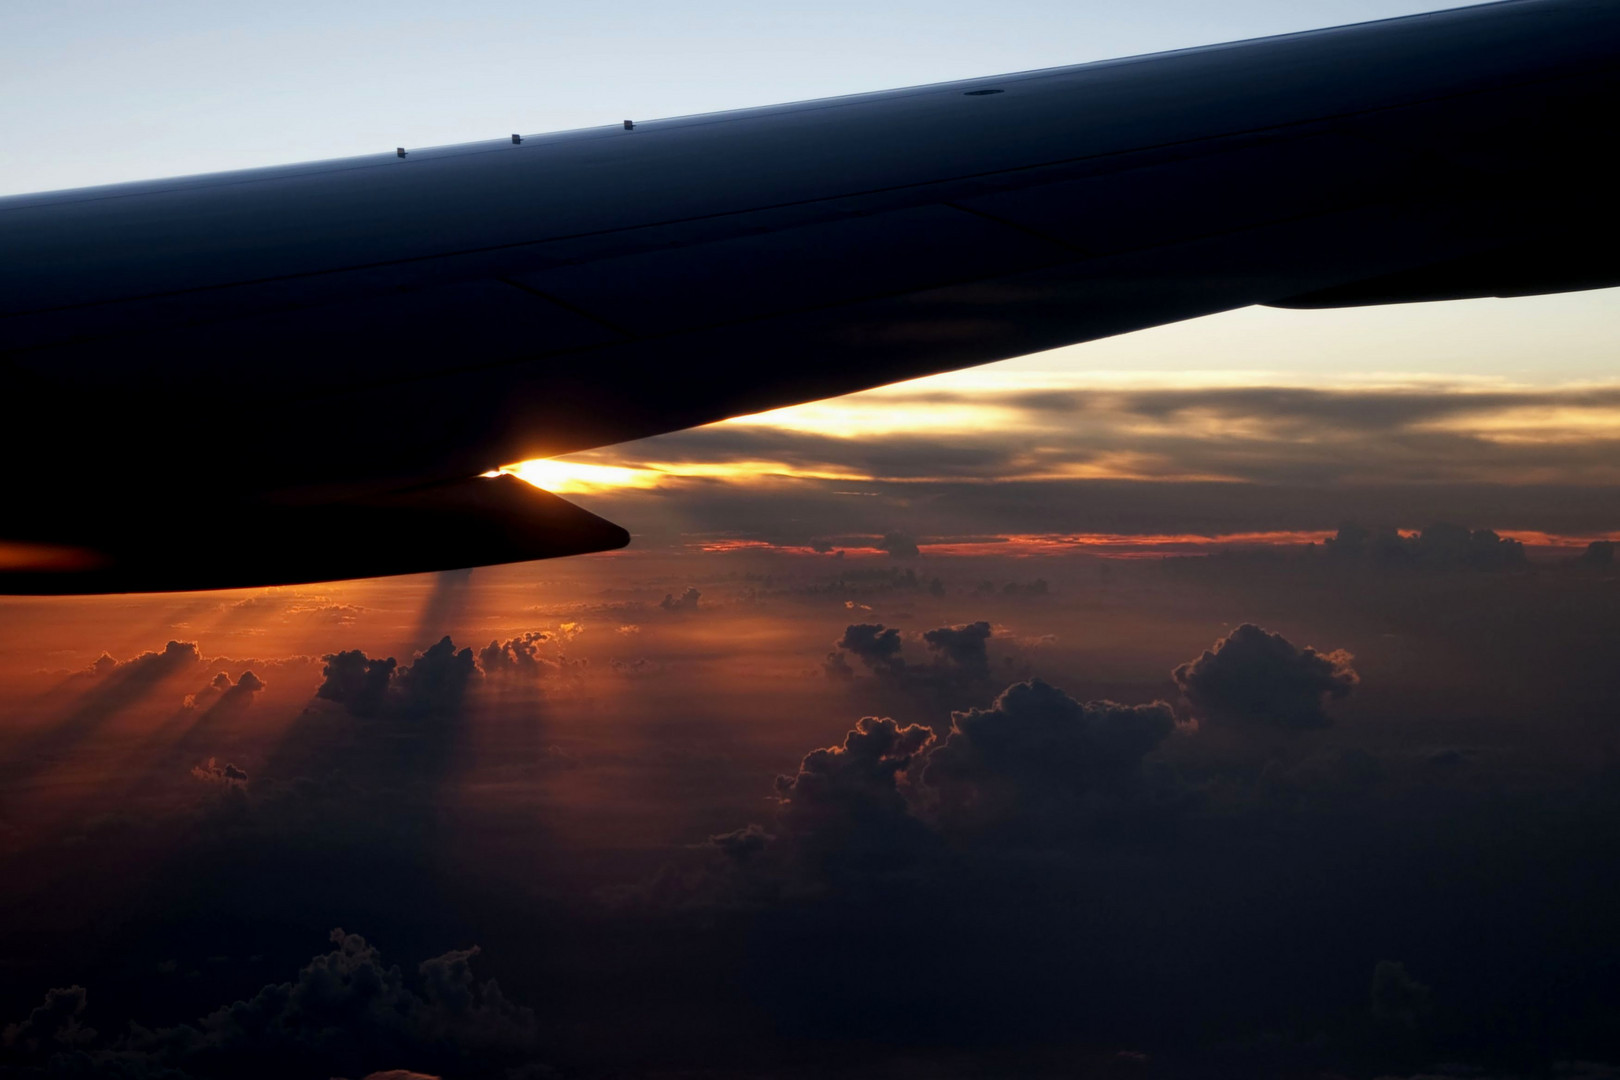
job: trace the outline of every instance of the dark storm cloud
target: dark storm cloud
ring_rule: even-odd
[[[1136,707],[1105,701],[1082,703],[1035,679],[1008,687],[989,708],[955,713],[950,733],[942,742],[924,725],[901,725],[892,718],[864,717],[837,745],[808,752],[795,774],[776,777],[777,810],[769,827],[755,823],[708,838],[706,846],[723,854],[730,885],[759,895],[761,876],[808,884],[853,883],[915,865],[938,854],[941,840],[1067,846],[1116,826],[1127,808],[1161,810],[1184,794],[1170,782],[1153,784],[1144,772],[1143,761],[1175,728],[1174,711],[1162,701]]]
[[[96,1040],[96,1031],[81,1024],[87,998],[85,988],[76,986],[50,989],[46,994],[43,1003],[33,1009],[25,1020],[0,1028],[0,1046],[30,1055],[67,1048]]]
[[[920,551],[916,539],[906,534],[897,532],[885,533],[874,545],[894,558],[906,559],[919,557]]]
[[[356,649],[324,656],[323,681],[315,693],[318,698],[335,702],[356,716],[374,716],[389,712],[405,714],[446,714],[458,707],[472,682],[482,676],[470,647],[457,650],[448,634],[402,668],[393,657],[373,659]]]
[[[989,661],[986,644],[992,635],[991,625],[984,620],[966,625],[934,629],[924,633],[923,640],[939,659],[950,663],[966,678],[988,677]]]
[[[1346,522],[1340,525],[1336,535],[1324,542],[1324,550],[1335,559],[1366,562],[1383,565],[1408,565],[1439,569],[1464,568],[1495,570],[1525,566],[1527,561],[1523,544],[1516,540],[1500,536],[1493,530],[1467,527],[1448,522],[1437,522],[1424,527],[1415,535],[1403,535],[1391,524],[1369,529],[1355,522]]]
[[[450,712],[460,704],[470,683],[480,675],[470,648],[456,649],[450,637],[446,636],[418,656],[413,663],[398,670],[395,679],[404,707],[409,712]]]
[[[1580,562],[1585,565],[1600,567],[1612,566],[1615,562],[1615,550],[1617,545],[1611,541],[1595,541],[1591,542],[1579,558]]]
[[[348,650],[324,656],[323,681],[316,692],[316,697],[339,704],[356,716],[372,716],[381,712],[386,701],[397,663],[393,657],[370,659],[360,650]]]
[[[953,708],[987,702],[992,679],[992,660],[987,645],[995,633],[988,620],[934,628],[919,635],[931,662],[908,663],[904,655],[905,638],[899,629],[877,624],[850,624],[822,665],[822,675],[838,683],[852,681],[857,673],[848,658],[858,659],[866,669],[883,681],[886,693],[901,692],[905,699],[891,698],[888,708],[905,709],[914,717],[918,708],[930,723],[942,727]],[[1000,675],[1004,678],[1017,677],[1023,670],[1012,655],[1002,655]]]
[[[895,674],[904,670],[904,662],[901,656],[902,644],[899,629],[885,628],[883,624],[854,624],[847,626],[836,647],[853,655],[875,673]]]
[[[908,861],[924,832],[896,781],[934,740],[932,731],[920,725],[901,726],[889,718],[865,717],[847,732],[841,745],[815,750],[805,756],[796,774],[777,776],[774,787],[780,804],[776,815],[777,831],[783,842],[792,846],[797,865],[820,876],[838,877],[848,873],[880,874]]]
[[[914,814],[901,779],[935,739],[931,730],[921,725],[901,725],[891,718],[863,717],[836,746],[815,749],[804,756],[796,773],[774,778],[775,810],[770,826],[751,823],[728,832],[712,835],[696,848],[709,854],[708,860],[688,874],[668,865],[650,880],[619,892],[619,901],[657,907],[729,907],[739,904],[774,904],[791,895],[826,895],[844,885],[859,889],[910,868],[938,847],[928,826]]]
[[[1324,710],[1326,701],[1346,698],[1360,680],[1351,665],[1353,658],[1342,650],[1323,654],[1310,647],[1298,649],[1280,635],[1245,623],[1194,660],[1177,667],[1172,674],[1196,721],[1218,724],[1256,724],[1298,729],[1328,726],[1331,722]]]
[[[5,1046],[14,1060],[38,1064],[52,1075],[148,1077],[332,1075],[336,1071],[359,1076],[408,1062],[435,1071],[467,1076],[515,1076],[531,1062],[540,1032],[534,1012],[507,999],[494,979],[480,982],[471,970],[478,948],[451,951],[421,963],[410,980],[361,936],[333,930],[331,951],[313,958],[291,982],[267,984],[250,997],[215,1010],[192,1024],[152,1028],[132,1023],[125,1034],[104,1041],[78,1023],[88,996],[81,987],[53,990],[28,1019],[5,1029]]]
[[[1080,702],[1038,679],[1009,686],[989,708],[954,713],[951,733],[925,756],[921,776],[941,825],[948,831],[970,835],[1009,821],[1086,822],[1104,801],[1114,802],[1134,796],[1142,783],[1142,761],[1176,728],[1173,710],[1164,702],[1132,706],[1106,701]]]

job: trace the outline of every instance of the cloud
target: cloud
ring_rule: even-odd
[[[105,652],[86,670],[85,674],[103,679],[116,675],[120,680],[153,682],[201,661],[197,643],[169,640],[161,651],[146,651],[126,661],[119,661]]]
[[[1612,566],[1615,562],[1616,543],[1612,541],[1592,541],[1579,558],[1579,562],[1586,565],[1605,567]]]
[[[134,1024],[129,1035],[104,1056],[120,1064],[175,1067],[208,1075],[331,1075],[335,1069],[355,1076],[391,1068],[404,1059],[442,1073],[489,1075],[530,1061],[540,1032],[534,1012],[508,1000],[494,980],[478,982],[471,969],[479,948],[450,951],[419,964],[413,986],[397,966],[385,964],[378,950],[361,936],[338,929],[331,932],[332,951],[314,957],[291,982],[267,984],[251,997],[220,1008],[195,1023],[151,1030]]]
[[[665,669],[663,665],[646,657],[611,657],[608,662],[608,668],[613,674],[628,678],[650,678],[661,674]]]
[[[397,662],[393,657],[370,659],[360,650],[348,650],[324,656],[323,681],[315,693],[318,698],[338,703],[353,715],[365,717],[380,714],[388,698]]]
[[[478,664],[485,675],[493,677],[506,676],[537,677],[544,676],[555,669],[555,665],[541,655],[540,645],[549,639],[549,635],[541,631],[530,631],[505,641],[493,640],[478,653]]]
[[[718,850],[729,859],[738,862],[745,862],[761,854],[777,838],[757,824],[750,824],[742,828],[725,833],[710,836],[707,841],[708,845]]]
[[[81,1022],[88,996],[82,986],[74,985],[66,988],[53,988],[46,993],[43,1003],[32,1010],[26,1019],[0,1029],[0,1045],[29,1054],[52,1049],[69,1047],[94,1041],[98,1035],[95,1030],[84,1026]]]
[[[1404,387],[1232,386],[1121,389],[1117,384],[1056,389],[892,389],[842,400],[839,413],[882,417],[913,404],[921,417],[952,409],[989,410],[995,420],[942,432],[884,428],[853,437],[804,425],[721,424],[621,445],[584,456],[595,463],[656,469],[658,489],[601,492],[603,513],[637,523],[637,534],[681,544],[693,532],[802,548],[871,547],[875,536],[947,538],[983,533],[988,521],[1005,535],[1060,535],[1079,532],[1216,534],[1263,530],[1325,530],[1347,516],[1416,528],[1438,519],[1470,522],[1494,530],[1539,530],[1591,537],[1613,530],[1620,487],[1620,387],[1505,389],[1429,383]],[[748,470],[715,485],[715,465]],[[783,496],[794,499],[794,515],[770,512]],[[670,490],[679,492],[679,517],[668,512]],[[698,466],[683,478],[682,463]]]
[[[1522,566],[1527,562],[1523,543],[1501,536],[1489,529],[1472,529],[1447,522],[1432,523],[1414,535],[1404,535],[1391,526],[1366,528],[1353,521],[1341,524],[1336,535],[1323,543],[1327,553],[1341,559],[1367,561],[1385,565],[1404,564],[1443,569],[1465,568],[1500,569]]]
[[[1038,679],[1009,686],[989,708],[953,713],[951,733],[926,755],[921,773],[939,823],[947,832],[970,836],[1007,823],[1072,826],[1088,824],[1106,804],[1112,807],[1142,793],[1143,759],[1175,729],[1174,710],[1164,702],[1131,706],[1108,701],[1081,702]]]
[[[776,815],[778,837],[793,848],[792,855],[799,868],[823,879],[851,873],[880,873],[909,860],[925,830],[911,814],[906,796],[900,791],[899,778],[934,740],[933,732],[921,725],[901,726],[891,718],[864,717],[847,733],[840,745],[814,750],[804,757],[796,774],[778,776],[774,784],[779,806]],[[751,839],[747,831],[732,835],[731,850]]]
[[[688,587],[680,597],[676,597],[672,594],[665,595],[659,606],[665,611],[678,612],[688,612],[698,610],[701,593],[695,587]]]
[[[901,655],[902,643],[899,631],[879,624],[850,624],[835,646],[855,656],[872,671],[879,674],[898,674],[904,671],[905,665]]]
[[[265,689],[266,683],[251,670],[245,670],[234,683],[226,672],[217,672],[206,688],[184,698],[182,708],[188,710],[203,710],[206,717],[224,717],[238,714],[250,704],[256,694]]]
[[[847,682],[855,678],[855,673],[842,652],[834,651],[828,653],[822,665],[822,673],[826,679],[836,682]]]
[[[446,713],[454,710],[462,702],[469,684],[480,675],[470,648],[456,649],[450,636],[446,636],[415,658],[412,664],[398,670],[394,676],[405,711],[413,713]]]
[[[247,784],[249,778],[247,772],[231,762],[220,766],[216,758],[210,757],[203,763],[190,769],[192,776],[205,782],[230,786]]]
[[[1050,585],[1045,578],[1039,578],[1023,583],[1012,581],[1006,582],[1000,589],[1002,595],[1010,597],[1033,597],[1049,595]],[[976,595],[991,595],[998,591],[994,581],[985,580],[978,583],[974,590]]]
[[[915,558],[920,555],[920,549],[915,539],[907,534],[896,532],[884,534],[874,545],[894,558],[904,559]]]
[[[992,635],[991,625],[984,620],[969,624],[935,629],[924,633],[923,640],[940,660],[949,661],[965,678],[988,678],[989,664],[986,643]]]
[[[1407,387],[1326,389],[1294,386],[1223,386],[1188,388],[1094,386],[1041,390],[933,389],[911,393],[892,389],[843,399],[843,413],[891,416],[897,408],[924,405],[932,415],[954,408],[985,412],[986,422],[952,431],[948,441],[935,432],[888,428],[852,438],[808,426],[718,425],[627,444],[588,456],[594,462],[634,467],[658,464],[660,485],[678,484],[681,464],[776,462],[783,473],[837,475],[846,489],[854,477],[893,478],[906,481],[1019,480],[1086,474],[1112,478],[1165,480],[1216,476],[1229,480],[1279,484],[1438,483],[1491,479],[1521,485],[1559,476],[1605,486],[1620,478],[1615,456],[1620,387],[1502,390],[1430,384]],[[683,481],[694,487],[704,482],[701,473]]]
[[[1202,723],[1244,725],[1255,724],[1294,729],[1324,727],[1332,723],[1324,711],[1325,702],[1347,697],[1360,680],[1351,665],[1353,657],[1342,649],[1324,655],[1311,648],[1298,649],[1281,636],[1251,624],[1243,624],[1196,659],[1175,668],[1172,674],[1195,719]]]
[[[323,679],[315,697],[340,704],[353,715],[367,717],[390,713],[413,715],[450,713],[461,703],[471,683],[482,675],[470,648],[457,649],[448,635],[416,657],[412,663],[401,668],[394,658],[372,659],[359,649],[324,655]]]

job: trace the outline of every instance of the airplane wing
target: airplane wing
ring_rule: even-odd
[[[0,448],[7,460],[0,534],[0,592],[61,592],[238,586],[446,568],[618,546],[624,534],[562,513],[552,501],[471,496],[464,536],[443,493],[477,491],[486,470],[1253,304],[1313,307],[1545,292],[1620,284],[1619,226],[1609,157],[1620,103],[1620,4],[1613,0],[1512,0],[1440,13],[1129,59],[789,105],[274,168],[0,199]],[[439,541],[414,545],[392,524],[426,513]],[[160,551],[212,545],[237,552],[218,559],[156,561]]]

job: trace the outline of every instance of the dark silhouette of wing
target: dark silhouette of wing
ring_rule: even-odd
[[[1620,4],[1610,0],[1510,0],[1461,10],[1166,54],[791,105],[296,166],[0,199],[0,357],[6,389],[0,444],[8,463],[1,538],[20,551],[154,552],[202,520],[266,521],[471,478],[499,464],[572,451],[1248,305],[1323,306],[1538,292],[1620,284],[1617,215],[1607,159],[1620,100]],[[234,573],[164,571],[137,587],[249,584],[537,557],[577,548],[430,545],[408,560],[294,560],[242,540]],[[50,591],[135,587],[119,577],[61,570]],[[34,576],[0,576],[0,589],[33,589]]]

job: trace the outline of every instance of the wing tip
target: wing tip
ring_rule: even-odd
[[[478,477],[364,500],[311,506],[239,506],[220,512],[207,526],[213,541],[188,539],[180,529],[134,531],[103,543],[25,541],[0,543],[0,595],[38,596],[185,592],[311,584],[517,563],[624,549],[632,539],[626,529],[512,476]],[[115,514],[86,515],[106,526]]]

